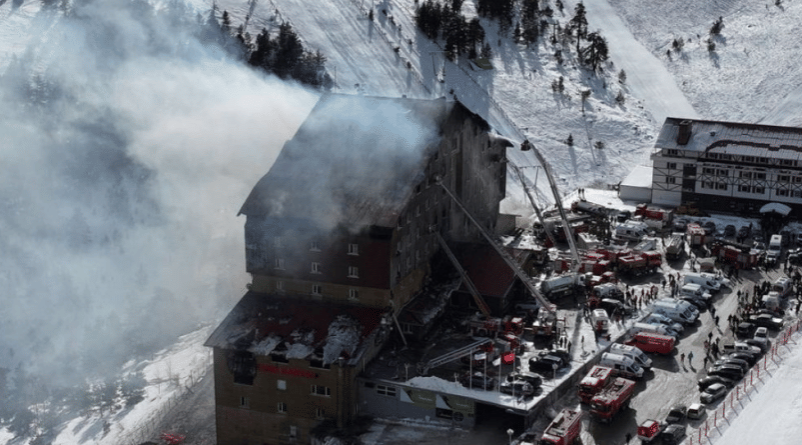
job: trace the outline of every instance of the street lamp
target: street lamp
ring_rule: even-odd
[[[510,428],[506,431],[508,435],[509,439],[509,445],[512,445],[512,435],[514,434],[514,430]]]

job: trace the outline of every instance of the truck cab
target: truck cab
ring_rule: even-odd
[[[782,235],[776,234],[771,236],[769,244],[766,255],[766,259],[770,264],[774,264],[778,261],[781,254],[782,248]]]
[[[620,354],[608,353],[603,353],[599,365],[611,368],[615,374],[626,378],[639,379],[643,377],[644,369],[637,364],[632,358]]]

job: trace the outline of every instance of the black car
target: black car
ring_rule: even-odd
[[[543,357],[549,355],[558,357],[563,360],[564,363],[567,364],[571,361],[571,356],[569,352],[565,349],[554,349],[550,350],[544,350],[538,352],[538,357]]]
[[[740,352],[731,352],[723,358],[731,358],[738,359],[746,361],[751,368],[757,362],[758,358],[757,356],[747,352],[743,352],[739,351]]]
[[[707,221],[701,226],[704,228],[706,236],[707,235],[712,235],[714,234],[716,230],[716,226],[715,222],[711,221]]]
[[[545,355],[536,359],[530,359],[529,364],[529,368],[530,372],[544,373],[549,375],[557,369],[563,368],[566,364],[564,360],[557,356],[551,355]]]
[[[713,366],[729,364],[736,365],[742,369],[745,375],[748,370],[749,370],[750,366],[748,362],[744,360],[735,358],[721,358],[714,363]]]
[[[507,376],[507,382],[520,381],[524,381],[530,384],[535,388],[539,388],[542,384],[542,379],[539,375],[522,372],[512,373]]]
[[[662,444],[667,445],[679,445],[682,441],[685,436],[686,432],[685,431],[686,429],[684,425],[673,424],[668,426],[659,436]]]
[[[733,380],[738,381],[742,379],[744,375],[742,368],[736,365],[723,364],[721,365],[712,367],[708,371],[708,375],[714,376],[719,376],[727,378]]]
[[[620,313],[626,316],[634,314],[634,309],[630,306],[620,301],[613,299],[607,298],[603,298],[600,302],[598,306],[599,307],[606,310],[609,314]]]
[[[670,410],[665,420],[666,424],[674,424],[683,422],[686,418],[687,414],[687,406],[679,404],[673,406]]]
[[[742,226],[738,231],[738,236],[742,238],[748,238],[751,234],[751,229],[747,226]]]
[[[724,235],[727,237],[731,237],[736,235],[736,229],[734,225],[726,225],[724,229]]]
[[[627,210],[623,210],[623,211],[618,212],[616,218],[619,223],[622,223],[626,221],[632,217],[632,212]]]
[[[783,320],[780,318],[774,317],[769,314],[762,314],[754,315],[750,317],[750,321],[754,324],[759,327],[765,327],[772,330],[778,330],[782,328],[783,324]]]
[[[679,295],[678,299],[689,303],[695,307],[700,312],[704,311],[707,307],[707,303],[706,303],[700,299],[687,295]]]
[[[756,327],[753,323],[747,322],[742,322],[737,325],[735,332],[735,336],[740,339],[751,338],[753,334]]]
[[[525,381],[521,380],[518,380],[510,382],[502,382],[500,385],[500,392],[516,396],[520,396],[529,397],[535,395],[535,388],[529,383]]]
[[[735,387],[736,381],[725,377],[715,375],[711,375],[698,380],[698,386],[701,391],[705,389],[711,385],[715,383],[720,383],[724,385],[729,388]]]
[[[687,226],[689,222],[690,221],[684,218],[676,218],[678,219],[674,219],[672,225],[674,230],[680,232],[684,232],[687,230]]]

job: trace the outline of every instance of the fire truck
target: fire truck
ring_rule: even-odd
[[[651,251],[649,252],[633,253],[627,256],[618,259],[618,273],[624,275],[642,275],[656,272],[662,263],[662,256],[659,252]]]
[[[710,248],[713,256],[718,257],[721,262],[735,266],[741,269],[751,269],[757,265],[759,256],[757,252],[746,246],[740,244],[724,241],[718,241],[711,244]]]
[[[595,395],[599,393],[613,381],[613,371],[611,368],[595,365],[579,383],[578,394],[581,402],[589,404]]]
[[[696,248],[700,247],[704,245],[708,242],[708,236],[703,228],[699,224],[695,223],[688,224],[686,229],[686,233],[688,244],[691,248]]]
[[[534,335],[548,337],[560,337],[565,331],[566,322],[564,317],[559,317],[556,312],[540,310],[535,321],[533,323],[532,328]]]
[[[673,219],[673,212],[670,210],[648,207],[647,204],[640,204],[636,206],[634,215],[642,217],[647,224],[653,227],[663,228],[672,223]]]
[[[613,417],[623,408],[627,407],[635,388],[635,382],[624,378],[618,377],[608,386],[591,399],[591,415],[602,422],[610,422]]]
[[[654,441],[658,436],[660,432],[664,429],[666,425],[659,422],[653,419],[647,419],[639,425],[637,431],[637,438],[641,440],[642,443],[650,443]]]
[[[480,315],[476,315],[463,323],[470,330],[472,335],[479,336],[495,336],[499,334],[507,334],[522,335],[524,328],[524,323],[523,318],[507,316],[503,318],[491,317]]]
[[[563,409],[548,426],[544,432],[539,443],[541,445],[571,445],[579,436],[581,429],[581,423],[583,412],[566,409]]]

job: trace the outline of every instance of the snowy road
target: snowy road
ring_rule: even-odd
[[[667,116],[676,117],[698,118],[697,114],[663,63],[640,44],[607,0],[584,0],[590,30],[600,30],[603,37],[607,39],[610,56],[618,70],[624,69],[627,77],[626,83],[634,96],[641,98],[657,123],[661,125]],[[571,2],[570,7],[572,12],[577,2]]]

